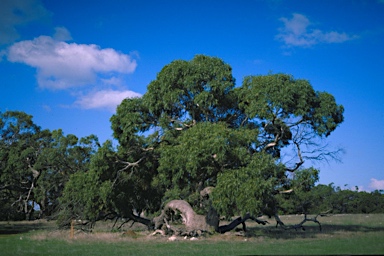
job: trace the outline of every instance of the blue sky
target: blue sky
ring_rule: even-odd
[[[163,66],[176,59],[191,60],[196,53],[219,57],[232,66],[237,85],[241,85],[244,75],[264,75],[270,72],[291,74],[296,78],[309,80],[315,90],[328,92],[334,95],[337,102],[345,107],[345,122],[328,138],[329,145],[343,148],[342,162],[333,162],[315,165],[320,169],[320,184],[332,183],[343,188],[353,188],[357,186],[363,190],[384,189],[384,149],[384,64],[384,0],[317,0],[307,1],[273,0],[269,1],[247,0],[194,1],[98,0],[1,0],[0,5],[0,111],[17,110],[33,115],[35,123],[50,130],[61,128],[67,134],[74,134],[79,137],[95,134],[102,141],[113,138],[109,120],[117,105],[126,97],[139,97],[145,93],[147,85],[154,79]]]

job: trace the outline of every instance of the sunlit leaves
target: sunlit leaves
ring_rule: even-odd
[[[234,86],[234,79],[232,76],[231,67],[218,58],[213,58],[201,55],[197,55],[190,62],[178,60],[171,63],[163,68],[155,80],[149,84],[147,93],[143,97],[148,106],[151,113],[158,117],[165,115],[171,120],[179,120],[184,121],[188,119],[199,121],[216,121],[224,118],[231,113],[231,109],[234,102],[230,93]]]
[[[311,106],[315,93],[311,85],[306,80],[295,80],[292,76],[283,74],[275,74],[277,75],[255,76],[249,76],[244,79],[240,92],[240,105],[251,118],[255,117],[264,120],[286,119],[292,116],[301,116],[306,114],[311,110],[312,106]]]

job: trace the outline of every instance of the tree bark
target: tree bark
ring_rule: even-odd
[[[208,214],[207,216],[203,215],[196,214],[195,212],[189,203],[183,200],[173,200],[167,203],[159,217],[154,218],[153,222],[155,223],[155,228],[157,229],[163,224],[167,224],[168,228],[170,228],[168,223],[171,219],[171,212],[178,214],[182,217],[182,221],[185,226],[187,232],[196,231],[198,230],[203,231],[209,231],[213,229],[218,229],[214,226],[216,222],[214,216]],[[216,216],[216,217],[218,221],[218,216]]]
[[[139,216],[132,213],[131,212],[128,216],[128,218],[134,221],[134,222],[138,222],[143,224],[147,226],[149,230],[150,228],[151,230],[152,223],[150,219],[144,218]]]
[[[253,220],[259,224],[265,225],[265,224],[269,222],[267,221],[260,220],[253,216],[248,213],[242,218],[243,217],[239,217],[227,225],[219,226],[217,232],[222,233],[224,233],[232,230],[238,226],[238,225],[242,224],[243,231],[246,232],[246,226],[245,222],[249,219]]]
[[[246,226],[245,222],[249,219],[256,221],[259,225],[260,224],[266,225],[267,221],[258,220],[256,217],[252,216],[248,213],[243,217],[239,217],[227,225],[219,226],[219,216],[215,210],[212,207],[206,215],[200,215],[195,213],[195,212],[189,203],[183,200],[172,200],[165,206],[160,216],[153,218],[152,222],[155,229],[161,229],[165,224],[166,229],[170,230],[174,233],[179,232],[176,228],[172,227],[169,223],[172,219],[172,214],[176,213],[180,215],[185,226],[185,231],[190,234],[198,232],[210,232],[215,231],[219,233],[224,233],[230,231],[234,229],[241,224],[245,232],[246,230]]]

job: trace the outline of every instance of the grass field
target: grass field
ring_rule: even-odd
[[[234,231],[221,235],[217,234],[201,238],[194,241],[181,239],[171,242],[165,237],[157,236],[150,236],[148,232],[136,228],[135,233],[107,232],[111,227],[111,223],[105,223],[97,224],[95,232],[91,233],[76,232],[74,239],[70,239],[68,230],[56,230],[54,223],[42,221],[28,222],[0,222],[0,255],[169,255],[277,255],[308,255],[347,254],[351,255],[384,254],[384,214],[360,215],[336,215],[319,218],[323,228],[321,232],[316,224],[308,224],[305,231],[299,230],[288,230],[276,229],[272,219],[271,224],[264,226],[258,225],[251,222],[247,223],[249,230],[245,236],[237,236]],[[288,223],[299,223],[302,216],[282,216],[282,220]]]

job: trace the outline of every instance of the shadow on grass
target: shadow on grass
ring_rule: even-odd
[[[22,221],[18,222],[0,222],[0,235],[10,235],[15,234],[28,233],[29,231],[40,230],[51,230],[54,228],[54,224],[43,221]]]
[[[367,217],[367,215],[347,215],[343,216],[336,216],[329,219],[324,218],[323,222],[321,221],[322,230],[320,231],[318,225],[310,222],[306,225],[304,225],[305,230],[299,229],[293,229],[285,230],[280,227],[275,228],[275,223],[272,221],[265,226],[259,225],[252,221],[247,222],[247,231],[245,235],[248,237],[261,237],[284,240],[299,238],[305,239],[318,238],[324,236],[330,236],[338,234],[349,235],[353,236],[357,233],[384,233],[384,221],[383,215],[371,215]],[[0,222],[0,236],[4,236],[16,234],[27,233],[31,231],[40,230],[52,231],[58,229],[55,221],[38,220],[36,221],[4,222]],[[99,231],[104,232],[110,232],[110,226],[103,223],[102,224]],[[301,217],[297,217],[289,223],[296,223]]]
[[[354,225],[326,224],[322,224],[322,230],[320,231],[318,225],[312,225],[304,226],[305,230],[299,229],[296,230],[294,229],[285,230],[280,227],[276,228],[275,226],[271,225],[263,227],[251,227],[247,228],[247,237],[256,237],[261,236],[278,239],[284,239],[307,238],[313,238],[317,237],[322,234],[328,235],[332,235],[337,233],[352,234],[358,232],[366,233],[371,232],[384,232],[384,226],[375,227],[363,225]]]

